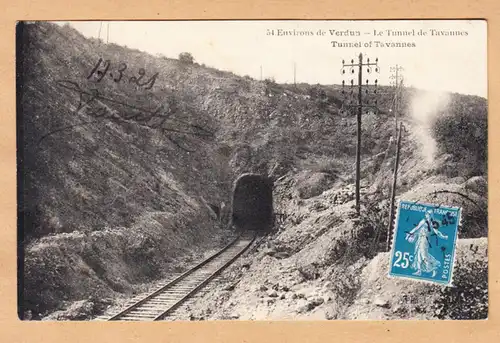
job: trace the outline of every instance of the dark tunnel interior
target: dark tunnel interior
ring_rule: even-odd
[[[233,191],[232,210],[232,218],[233,224],[238,231],[246,231],[248,230],[262,232],[268,232],[272,229],[274,221],[273,202],[273,184],[272,180],[264,176],[255,174],[244,174],[236,180]]]

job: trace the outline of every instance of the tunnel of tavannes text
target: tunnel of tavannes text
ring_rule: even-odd
[[[272,194],[273,184],[272,180],[264,176],[253,174],[243,174],[236,180],[233,191],[232,208],[232,218],[234,227],[239,231],[244,231],[249,230],[263,232],[267,232],[271,230],[273,226],[274,217],[273,208],[273,198]]]

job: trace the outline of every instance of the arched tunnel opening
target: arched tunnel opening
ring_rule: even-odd
[[[232,222],[237,231],[253,231],[265,233],[272,230],[274,223],[273,198],[273,181],[268,177],[256,174],[242,174],[235,182],[233,190],[232,209]]]

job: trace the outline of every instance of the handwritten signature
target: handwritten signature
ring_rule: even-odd
[[[77,94],[79,98],[78,104],[73,112],[74,114],[83,113],[93,118],[92,120],[59,128],[44,135],[39,141],[40,142],[47,137],[57,132],[63,131],[74,127],[86,125],[94,123],[98,120],[106,119],[119,122],[134,122],[140,125],[153,129],[157,129],[166,134],[166,137],[176,145],[186,151],[195,152],[168,134],[172,133],[201,138],[214,138],[214,132],[201,126],[179,118],[174,118],[176,107],[173,102],[168,106],[162,104],[155,109],[145,109],[102,95],[97,89],[83,90],[77,82],[69,80],[59,80],[55,83],[60,87],[71,91]],[[116,107],[124,109],[121,111],[116,110]],[[177,128],[173,128],[174,124]]]
[[[118,64],[118,68],[110,70],[111,64],[111,60],[107,60],[103,61],[100,57],[98,61],[87,77],[88,80],[94,80],[98,83],[107,75],[111,77],[114,82],[118,83],[124,80],[124,74],[127,69],[127,64],[122,62]],[[128,82],[135,84],[140,87],[143,87],[148,90],[152,88],[155,83],[159,73],[156,73],[147,80],[146,81],[142,81],[145,76],[146,72],[144,68],[140,68],[138,72],[138,77],[132,76],[128,78]],[[102,66],[103,70],[98,69]]]

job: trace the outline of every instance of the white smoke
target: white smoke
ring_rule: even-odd
[[[436,92],[418,91],[412,98],[410,104],[410,114],[413,120],[413,124],[411,129],[415,137],[418,141],[420,145],[422,155],[426,163],[433,163],[437,149],[437,144],[432,134],[432,128],[439,114],[446,109],[450,101],[450,93]]]

